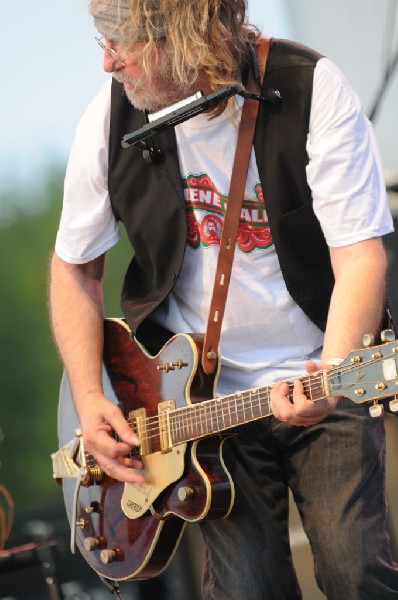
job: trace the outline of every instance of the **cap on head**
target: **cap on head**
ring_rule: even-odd
[[[131,43],[148,40],[149,35],[156,39],[164,36],[166,31],[164,21],[157,10],[158,6],[158,0],[89,0],[89,10],[94,20],[94,24],[97,30],[104,36],[112,40]]]

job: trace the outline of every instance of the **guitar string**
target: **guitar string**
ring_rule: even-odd
[[[190,405],[174,409],[170,413],[170,421],[173,421],[173,426],[172,433],[178,432],[178,429],[195,426],[195,427],[212,424],[215,418],[219,419],[227,417],[224,413],[220,415],[218,410],[220,406],[225,409],[231,409],[231,401],[235,407],[234,414],[239,416],[239,413],[245,413],[253,410],[252,396],[254,395],[258,402],[264,401],[264,395],[268,402],[269,392],[269,388],[259,388],[233,395],[210,400],[194,405]],[[321,381],[323,377],[317,372],[316,376],[310,377],[308,389],[314,392],[314,382]],[[155,429],[155,437],[159,437],[159,418],[157,414],[156,416],[147,418],[148,425],[150,420],[154,421]],[[343,369],[342,368],[333,370],[339,373],[343,371],[352,371],[364,366],[364,362],[362,365],[355,366],[349,365]],[[195,417],[204,410],[205,412],[205,423],[203,423],[203,417],[199,423]],[[148,426],[146,431],[148,440],[152,437],[152,431]],[[317,386],[316,391],[323,391],[323,386]],[[288,382],[291,389],[293,382]],[[176,421],[177,413],[180,418]],[[242,404],[242,398],[246,405]],[[236,406],[240,401],[240,407]],[[181,416],[186,418],[182,421]],[[186,412],[185,416],[180,414]],[[250,401],[248,406],[247,404],[248,399]],[[268,416],[261,414],[260,412],[260,416]],[[306,387],[304,384],[304,391]]]
[[[269,397],[272,386],[268,387],[260,388],[255,388],[238,393],[207,400],[200,403],[183,406],[171,410],[170,413],[172,414],[185,411],[193,411],[201,406],[206,407],[213,405],[213,403],[223,403],[227,400],[231,400],[240,399],[244,397],[248,398],[256,394]],[[324,391],[322,383],[323,379],[323,371],[304,377],[303,385],[304,392],[310,392],[311,393]],[[158,427],[159,415],[153,415],[155,416],[145,418],[147,425],[151,425],[151,421]],[[289,380],[286,380],[290,388],[289,393],[291,393],[293,389],[293,381]],[[350,365],[344,370],[347,372],[356,368]],[[335,369],[334,371],[341,373],[343,369]],[[305,379],[310,379],[307,386]],[[327,373],[332,372],[329,369]]]
[[[183,429],[195,427],[195,429],[214,426],[215,419],[224,421],[231,417],[231,404],[234,409],[233,414],[238,419],[237,423],[230,424],[223,429],[227,429],[241,423],[239,419],[240,415],[249,412],[253,413],[256,408],[262,410],[264,406],[264,399],[267,403],[267,410],[269,410],[269,401],[271,386],[246,391],[228,396],[207,400],[199,403],[176,408],[169,411],[170,434],[176,434]],[[357,365],[348,365],[334,369],[314,373],[301,378],[305,393],[324,392],[323,382],[325,372],[329,379],[335,375],[352,372],[360,369],[373,362],[371,360]],[[159,438],[161,434],[159,430],[159,414],[146,419],[145,435],[142,440],[144,442]],[[254,420],[271,415],[272,411],[266,414],[260,413],[248,420]],[[293,380],[287,380],[290,395],[293,388]],[[202,418],[204,413],[204,417],[199,422],[196,418],[199,414]],[[253,395],[257,404],[253,407]],[[392,354],[382,359],[390,358]],[[224,411],[220,414],[219,408]],[[201,434],[204,436],[210,432]],[[134,423],[130,422],[131,427]]]
[[[270,400],[268,391],[254,391],[215,400],[206,401],[170,411],[169,416],[169,427],[170,433],[175,435],[188,429],[197,431],[201,430],[202,435],[209,434],[209,429],[214,431],[215,423],[223,422],[223,426],[216,428],[220,431],[242,423],[271,415]],[[144,441],[160,437],[160,417],[155,416],[150,427],[146,427]]]
[[[195,422],[195,415],[202,410],[210,412],[215,408],[226,407],[230,408],[231,405],[242,403],[242,399],[248,405],[236,410],[246,411],[252,407],[254,397],[256,403],[258,401],[263,402],[265,397],[269,405],[269,397],[270,391],[266,388],[255,388],[243,392],[217,398],[206,400],[202,402],[181,407],[176,408],[169,411],[170,418],[174,420],[178,414],[179,418],[183,412],[187,413],[181,417],[187,421],[186,416],[192,415],[191,421]],[[159,428],[159,415],[146,418],[145,422],[147,423],[146,431],[150,433],[152,425],[152,430],[158,432]],[[308,391],[314,390],[314,386],[308,386]],[[324,387],[318,386],[316,391],[321,391]],[[134,418],[130,425],[134,425]],[[291,391],[294,385],[291,384]],[[209,417],[213,416],[210,414]]]

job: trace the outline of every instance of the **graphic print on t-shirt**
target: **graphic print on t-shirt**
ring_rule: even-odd
[[[188,245],[195,249],[201,245],[207,247],[220,244],[223,223],[228,197],[217,190],[209,175],[202,173],[197,175],[189,174],[183,181],[184,195],[186,207],[188,228],[187,241]],[[254,187],[254,194],[252,199],[244,198],[242,208],[237,241],[238,248],[245,253],[249,253],[257,249],[269,249],[273,244],[272,237],[265,208],[261,185],[258,181]]]

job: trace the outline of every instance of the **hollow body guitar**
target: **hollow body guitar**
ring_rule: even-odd
[[[127,325],[121,319],[106,319],[104,325],[105,334],[103,382],[106,396],[120,407],[131,427],[139,436],[141,443],[139,451],[144,467],[146,484],[142,486],[121,483],[104,474],[91,456],[85,452],[68,380],[65,373],[61,383],[58,426],[60,449],[52,455],[54,478],[62,484],[66,509],[72,532],[72,551],[76,545],[90,566],[103,577],[115,580],[145,579],[155,576],[165,569],[173,556],[187,523],[229,516],[234,500],[234,484],[223,462],[222,449],[231,428],[271,415],[269,386],[214,399],[218,371],[210,377],[201,368],[202,336],[179,334],[170,339],[157,356],[152,356],[131,336]],[[376,413],[381,408],[376,401],[392,396],[391,409],[397,410],[398,376],[398,343],[391,339],[387,343],[354,351],[336,368],[307,375],[301,378],[307,396],[316,400],[332,395],[345,396],[357,403],[374,401]]]

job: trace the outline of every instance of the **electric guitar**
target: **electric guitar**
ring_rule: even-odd
[[[59,435],[60,449],[52,455],[54,478],[62,484],[66,508],[71,528],[71,546],[73,553],[76,546],[92,568],[103,577],[114,580],[146,579],[157,575],[166,568],[174,554],[187,522],[226,517],[232,509],[234,498],[234,484],[223,462],[222,449],[230,428],[272,415],[269,386],[214,398],[218,370],[211,376],[206,375],[201,366],[203,336],[179,334],[171,338],[156,356],[152,356],[133,338],[126,323],[118,319],[106,319],[104,325],[105,337],[103,379],[106,396],[120,407],[131,427],[139,436],[141,443],[139,451],[144,467],[146,484],[142,486],[119,482],[106,475],[90,455],[85,452],[68,380],[64,373],[61,385],[59,412]],[[372,401],[371,414],[375,417],[383,412],[379,400],[391,397],[390,409],[398,412],[398,342],[390,329],[382,334],[383,344],[372,346],[373,341],[369,335],[366,348],[351,352],[338,367],[300,376],[307,397],[316,400],[333,395],[345,396],[356,403]],[[287,381],[292,394],[293,381]]]

